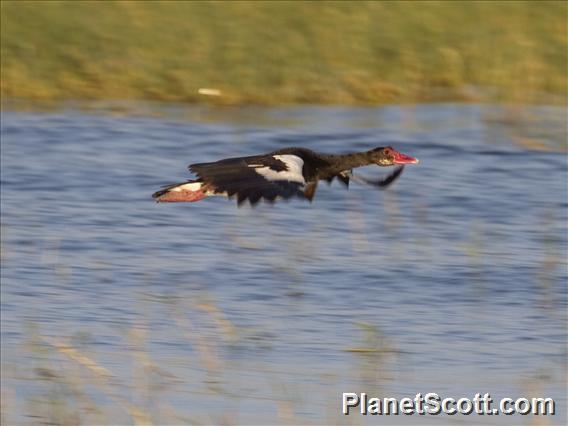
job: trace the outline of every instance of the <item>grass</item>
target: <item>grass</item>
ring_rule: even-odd
[[[32,100],[93,99],[139,99],[189,102],[210,101],[233,104],[251,103],[258,104],[320,103],[365,104],[435,100],[476,100],[483,99],[531,102],[542,98],[542,94],[554,94],[561,103],[566,103],[567,41],[568,3],[558,1],[518,2],[337,2],[131,2],[1,1],[2,97]],[[215,88],[222,96],[208,96],[197,93],[200,88]]]

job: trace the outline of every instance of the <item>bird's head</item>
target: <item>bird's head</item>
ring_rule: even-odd
[[[389,146],[385,147],[379,147],[374,149],[370,151],[372,161],[376,164],[380,166],[405,165],[408,164],[417,164],[419,160],[401,153]]]

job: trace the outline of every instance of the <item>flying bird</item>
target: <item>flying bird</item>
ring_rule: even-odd
[[[216,162],[192,164],[188,169],[196,175],[197,179],[165,186],[152,195],[157,202],[195,202],[210,196],[219,196],[236,197],[238,206],[248,200],[252,206],[263,199],[271,203],[280,198],[285,199],[297,197],[312,201],[319,181],[323,180],[330,183],[336,178],[348,187],[350,179],[382,188],[387,187],[399,177],[405,165],[418,163],[418,159],[402,154],[389,146],[376,148],[369,151],[338,155],[323,154],[304,148],[286,148],[262,155],[224,159]],[[353,176],[352,169],[373,164],[384,167],[388,166],[399,165],[392,173],[381,180],[375,181]]]

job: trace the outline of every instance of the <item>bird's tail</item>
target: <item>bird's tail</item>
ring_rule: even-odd
[[[207,195],[203,188],[203,183],[196,180],[190,180],[185,182],[173,184],[165,186],[160,190],[154,193],[152,196],[157,202],[193,202],[198,201],[206,197]]]

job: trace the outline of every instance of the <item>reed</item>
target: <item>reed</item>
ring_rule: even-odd
[[[566,103],[567,34],[566,29],[567,3],[558,1],[521,2],[381,2],[67,2],[2,1],[1,5],[2,97],[41,101],[73,99],[143,99],[183,102],[209,102],[229,104],[284,104],[313,103],[368,104],[446,100],[535,102]]]

